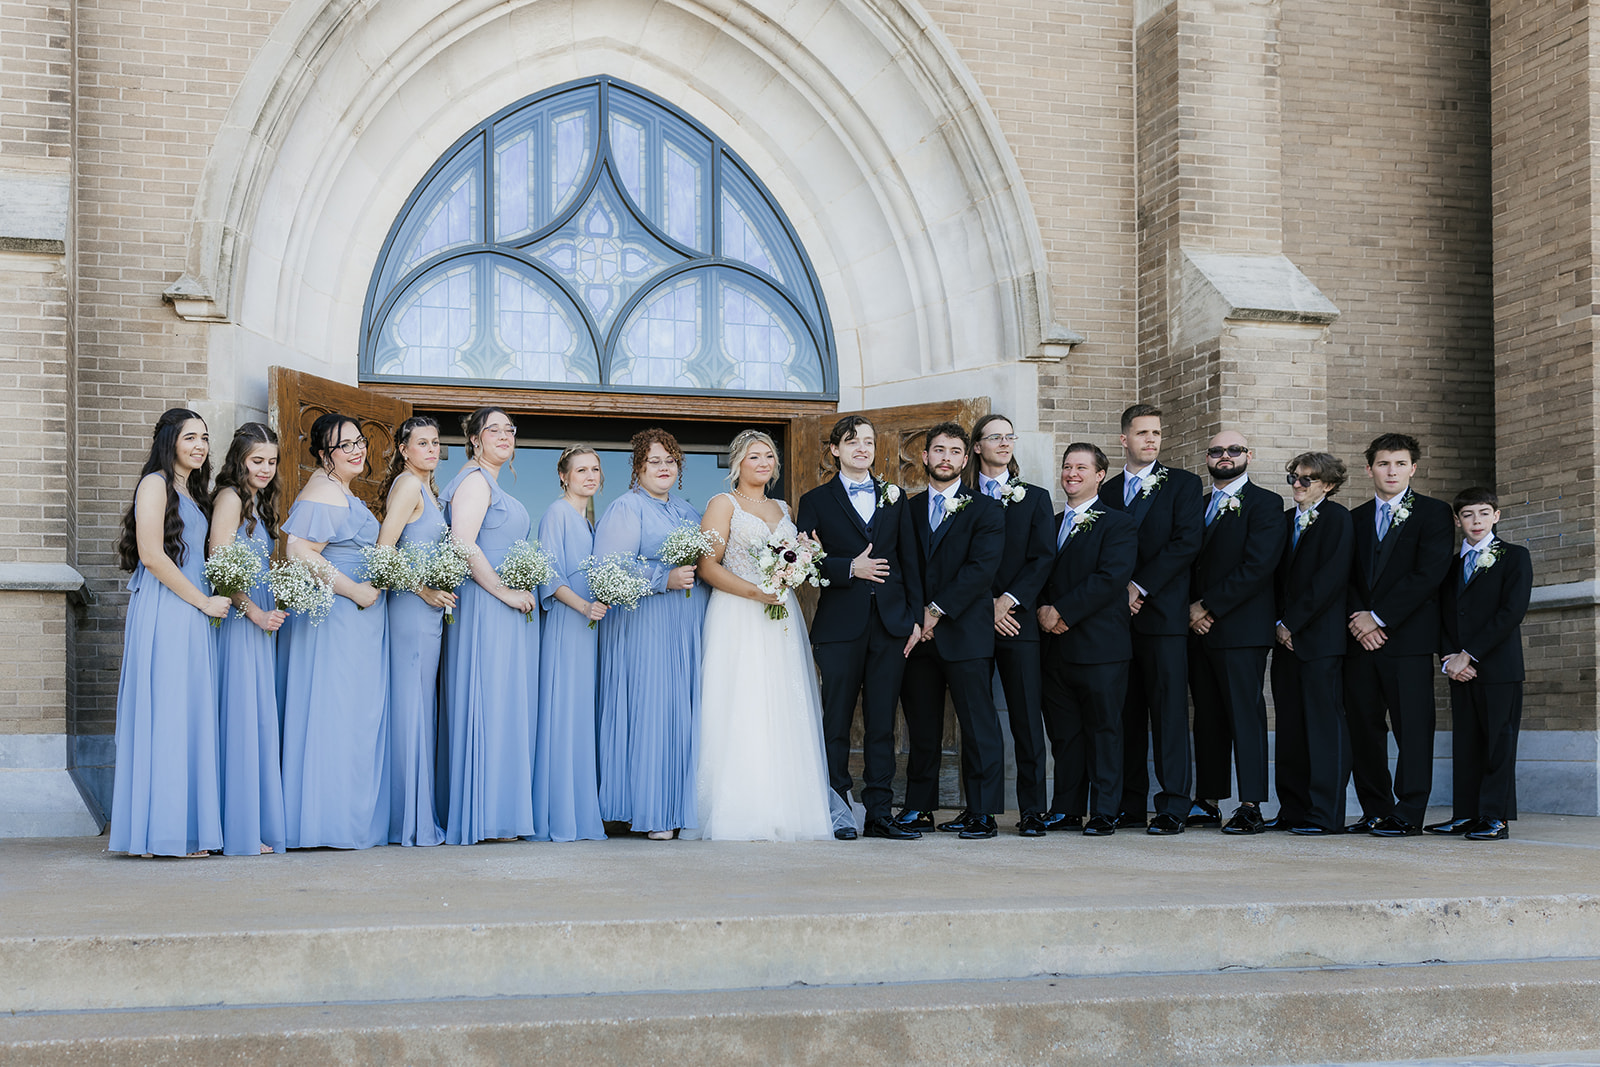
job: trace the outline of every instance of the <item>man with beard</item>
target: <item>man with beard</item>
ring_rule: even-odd
[[[910,603],[921,606],[920,633],[915,631],[903,650],[907,658],[901,692],[909,743],[905,808],[895,821],[905,829],[917,830],[933,826],[931,812],[939,806],[939,770],[946,690],[951,694],[961,731],[961,756],[966,808],[957,819],[938,827],[970,840],[997,836],[995,815],[1003,811],[1004,764],[1002,735],[992,693],[994,638],[993,602],[989,594],[1004,546],[1004,521],[1000,506],[988,497],[973,493],[958,480],[968,461],[970,440],[961,425],[943,422],[929,430],[923,456],[928,490],[909,498],[902,510],[900,540]]]
[[[1259,804],[1267,798],[1267,734],[1263,681],[1268,654],[1275,640],[1274,576],[1286,535],[1281,496],[1251,483],[1247,474],[1251,452],[1242,434],[1226,430],[1212,438],[1206,454],[1212,488],[1204,507],[1202,545],[1194,563],[1191,579],[1189,674],[1194,710],[1197,804],[1220,819],[1216,801],[1230,795],[1230,752],[1237,766],[1240,805],[1222,831],[1231,834],[1255,834],[1265,830]]]

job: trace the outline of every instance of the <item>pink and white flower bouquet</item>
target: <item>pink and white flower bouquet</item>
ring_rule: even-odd
[[[807,584],[820,588],[829,584],[820,574],[820,561],[827,556],[819,542],[806,534],[800,533],[791,538],[770,537],[757,558],[762,579],[758,587],[768,594],[783,594]],[[770,619],[779,620],[787,618],[789,613],[785,604],[766,605],[766,613]]]

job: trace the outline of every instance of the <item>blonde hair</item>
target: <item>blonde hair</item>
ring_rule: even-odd
[[[729,471],[727,481],[731,488],[738,488],[740,467],[753,445],[765,443],[772,450],[774,457],[773,481],[777,480],[781,471],[781,461],[778,448],[773,438],[765,432],[757,429],[747,429],[736,435],[729,447]]]
[[[556,465],[560,487],[564,494],[567,488],[565,479],[575,458],[582,455],[593,455],[599,464],[600,456],[593,447],[583,444],[573,444],[566,447],[559,456]],[[586,517],[592,524],[595,519],[595,508],[594,499],[592,495],[587,502],[585,511]],[[604,488],[604,472],[602,463],[600,474],[599,490]]]

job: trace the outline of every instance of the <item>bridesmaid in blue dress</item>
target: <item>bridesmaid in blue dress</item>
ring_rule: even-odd
[[[109,850],[137,855],[202,856],[223,846],[217,735],[217,671],[215,633],[208,619],[221,618],[231,607],[227,598],[211,595],[203,576],[210,476],[208,435],[204,421],[193,411],[176,407],[160,416],[132,505],[123,517],[117,552],[123,569],[132,571],[116,711],[116,756]]]
[[[634,487],[608,507],[595,530],[595,555],[619,553],[644,557],[654,594],[643,599],[635,611],[611,611],[600,627],[599,653],[600,805],[604,820],[625,822],[655,840],[671,840],[678,829],[696,827],[695,737],[699,695],[700,641],[705,598],[697,587],[694,564],[672,568],[655,556],[667,534],[683,523],[700,524],[700,512],[669,490],[681,480],[683,455],[673,435],[653,427],[632,438]]]
[[[599,840],[606,837],[599,811],[596,738],[597,631],[589,627],[606,615],[608,605],[592,600],[582,562],[593,553],[592,500],[604,483],[598,453],[576,444],[563,451],[556,465],[563,495],[549,506],[539,524],[538,541],[553,559],[556,576],[540,589],[541,603],[546,612],[539,672],[539,716],[533,765],[535,839],[556,841]]]
[[[268,562],[277,527],[280,494],[278,437],[267,425],[251,422],[237,429],[216,482],[208,542],[213,552],[240,537],[248,541],[263,564],[258,585],[232,598],[236,609],[223,621],[218,637],[224,854],[254,855],[285,851],[285,827],[279,744],[280,717],[276,686],[276,634],[287,615],[276,609],[267,578]]]
[[[480,408],[462,421],[469,463],[441,494],[452,532],[461,542],[478,545],[471,562],[471,578],[460,587],[456,621],[445,638],[443,696],[449,731],[447,842],[456,845],[534,835],[532,760],[537,716],[540,620],[525,618],[539,606],[535,592],[504,587],[495,573],[513,542],[529,537],[531,521],[523,505],[499,486],[497,478],[516,452],[516,427],[508,415],[499,408]]]
[[[391,590],[388,595],[390,690],[390,750],[391,800],[389,839],[392,844],[430,846],[444,841],[435,805],[436,714],[444,613],[455,606],[455,594],[428,587],[408,592]],[[440,440],[438,422],[423,415],[407,419],[395,432],[394,451],[385,489],[385,515],[378,538],[379,544],[427,550],[449,529],[437,500],[434,473],[439,462]]]
[[[291,616],[281,631],[280,655],[283,659],[283,763],[287,847],[368,848],[388,842],[390,811],[388,732],[389,677],[386,616],[380,591],[355,577],[363,567],[362,547],[375,544],[380,523],[348,487],[366,469],[367,443],[354,419],[331,412],[316,419],[309,435],[309,451],[317,466],[284,522],[290,557],[324,560],[335,568],[334,604],[328,616],[315,627],[304,616]]]

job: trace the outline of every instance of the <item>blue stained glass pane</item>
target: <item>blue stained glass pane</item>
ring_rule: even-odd
[[[529,381],[599,383],[598,357],[586,328],[572,316],[559,299],[545,288],[545,281],[505,265],[495,265],[495,326],[504,361],[482,377]]]
[[[613,114],[611,122],[611,140],[612,156],[617,178],[634,202],[642,206],[646,203],[644,183],[645,173],[644,162],[646,155],[644,126],[624,116]]]
[[[393,308],[376,354],[375,368],[379,373],[423,377],[461,377],[458,360],[476,334],[476,272],[471,262],[423,275]]]
[[[721,171],[721,205],[722,247],[724,256],[749,264],[770,277],[815,321],[820,318],[820,309],[800,255],[788,232],[767,200],[733,159],[724,153]]]
[[[820,355],[809,331],[791,306],[763,282],[722,269],[717,273],[716,302],[723,353],[733,368],[720,387],[765,392],[819,392],[824,388]]]
[[[502,238],[531,231],[528,190],[530,173],[530,153],[533,142],[532,130],[496,148],[496,232]]]
[[[507,116],[494,127],[495,163],[495,240],[508,243],[526,237],[545,226],[565,208],[580,191],[596,159],[598,92],[591,86],[568,91]]]
[[[436,174],[412,206],[392,245],[383,270],[383,287],[386,292],[408,272],[439,253],[482,240],[481,179],[481,139],[476,139],[462,148],[452,160]]]
[[[554,156],[551,210],[551,218],[560,213],[578,191],[578,187],[589,171],[592,158],[593,126],[592,114],[587,109],[557,115],[553,121],[554,141]]]
[[[668,234],[681,243],[694,248],[707,244],[701,238],[701,167],[675,144],[667,143],[665,150],[665,228]]]
[[[702,353],[701,339],[704,335],[704,289],[707,279],[703,273],[696,272],[668,282],[663,288],[644,299],[634,311],[622,334],[611,369],[611,382],[626,385],[687,388],[704,387],[706,383],[696,380],[695,365]]]

